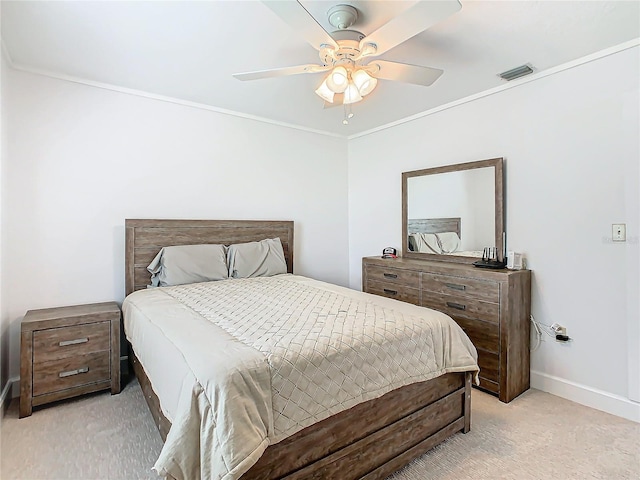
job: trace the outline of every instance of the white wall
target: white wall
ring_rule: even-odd
[[[532,386],[640,421],[640,407],[631,400],[637,393],[638,359],[638,243],[639,84],[639,47],[633,48],[397,126],[349,141],[350,285],[356,289],[361,283],[361,256],[377,255],[385,245],[401,246],[401,172],[442,165],[499,157],[506,157],[507,249],[525,253],[533,273],[532,308],[536,320],[551,325],[554,321],[566,326],[574,341],[566,345],[547,340],[532,355]],[[627,244],[611,243],[611,223],[627,223]]]
[[[11,375],[19,375],[19,323],[26,310],[55,306],[124,299],[124,222],[125,218],[286,219],[295,220],[294,272],[343,285],[348,284],[347,153],[346,140],[268,124],[213,112],[11,70],[8,76],[8,97],[4,99],[8,112],[8,162],[5,166],[6,186],[2,198],[8,207],[1,218],[8,231],[3,246],[5,253],[2,274],[8,318],[11,324]]]
[[[6,310],[6,306],[4,290],[5,284],[3,280],[4,265],[3,261],[5,257],[4,252],[4,244],[3,239],[5,232],[3,219],[5,210],[7,203],[4,198],[6,192],[4,171],[7,157],[6,152],[6,128],[7,122],[5,121],[6,109],[4,107],[6,84],[5,80],[8,67],[3,50],[0,54],[0,410],[2,407],[2,403],[9,394],[8,390],[10,353],[10,333],[9,335],[10,323]]]

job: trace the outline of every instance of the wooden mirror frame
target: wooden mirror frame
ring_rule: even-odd
[[[408,258],[443,261],[461,263],[471,263],[479,259],[475,257],[461,256],[456,255],[436,254],[409,251],[408,246],[408,201],[407,190],[409,178],[421,176],[463,171],[487,167],[494,167],[494,174],[495,225],[495,245],[498,251],[498,259],[506,262],[506,238],[504,208],[504,188],[503,157],[484,160],[411,171],[402,173],[402,256]]]

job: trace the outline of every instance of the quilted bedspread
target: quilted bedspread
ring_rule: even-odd
[[[280,275],[267,278],[236,279],[146,290],[130,294],[123,305],[124,312],[135,310],[143,312],[182,353],[194,380],[185,381],[171,429],[154,469],[161,475],[170,475],[177,479],[236,479],[252,467],[267,447],[318,421],[407,384],[427,380],[449,372],[478,370],[475,348],[456,323],[444,314],[293,275]]]

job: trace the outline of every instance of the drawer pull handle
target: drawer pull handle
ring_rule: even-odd
[[[466,305],[456,303],[452,302],[446,302],[446,305],[451,308],[453,308],[459,310],[466,310]]]
[[[455,284],[445,283],[445,286],[451,289],[462,291],[463,291],[467,288],[466,287],[465,285],[461,285]]]
[[[90,340],[87,338],[82,338],[78,339],[65,341],[58,342],[60,347],[72,345],[84,343],[88,342]]]
[[[398,276],[397,274],[385,273],[383,273],[383,276],[387,278],[392,278],[396,279]]]
[[[89,371],[89,367],[84,367],[74,370],[73,370],[62,372],[59,373],[59,378],[62,378],[71,376],[83,373],[87,373]]]
[[[392,290],[388,289],[385,288],[384,291],[385,293],[393,295],[397,295],[398,292],[396,290]]]

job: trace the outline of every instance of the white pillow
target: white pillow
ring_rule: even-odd
[[[438,239],[435,234],[427,233],[415,233],[414,236],[415,244],[418,252],[423,253],[430,253],[441,254],[442,252]]]
[[[460,247],[460,239],[456,232],[442,232],[436,234],[439,240],[442,251],[443,254],[447,254],[457,252]]]
[[[227,279],[228,273],[226,259],[226,246],[214,244],[198,245],[171,246],[162,248],[147,268],[152,275],[151,280],[151,286],[168,286]]]
[[[283,249],[281,242],[279,238],[267,239],[257,242],[252,242],[240,244],[233,244],[228,247],[228,253],[227,257],[228,267],[228,275],[232,278],[244,278],[264,276],[270,276],[278,274],[287,273],[287,267]]]

